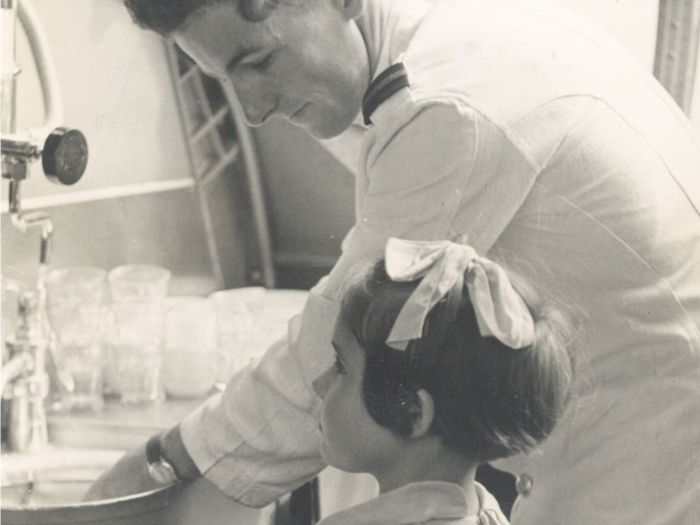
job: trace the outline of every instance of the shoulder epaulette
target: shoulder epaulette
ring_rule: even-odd
[[[365,125],[370,125],[371,121],[370,117],[377,108],[385,101],[401,89],[409,86],[408,76],[405,68],[402,63],[397,63],[382,71],[372,82],[368,88],[363,98],[362,105],[362,109]]]

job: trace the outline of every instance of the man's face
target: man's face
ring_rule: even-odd
[[[282,5],[272,11],[269,17],[259,22],[247,22],[239,13],[235,1],[217,4],[195,15],[174,37],[179,46],[209,75],[231,82],[250,125],[260,125],[273,115],[281,116],[302,127],[318,138],[328,138],[339,134],[350,125],[360,110],[362,97],[369,83],[369,66],[367,52],[362,36],[354,20],[361,7],[361,0],[306,0],[298,5]]]

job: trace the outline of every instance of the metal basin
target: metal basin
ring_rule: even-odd
[[[1,474],[2,484],[2,508],[36,507],[79,502],[90,483],[96,479],[99,474],[115,463],[122,452],[105,450],[53,449],[48,451],[35,453],[15,453],[3,454]]]
[[[254,525],[266,525],[273,521],[274,506],[263,509],[253,509],[243,506],[224,496],[210,483],[203,479],[185,486],[177,484],[152,491],[125,497],[85,503],[80,501],[91,484],[105,470],[117,461],[122,452],[110,450],[53,449],[47,452],[32,454],[2,454],[2,487],[1,520],[3,525],[57,525],[62,524],[137,525],[221,524]]]

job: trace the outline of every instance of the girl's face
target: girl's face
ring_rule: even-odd
[[[342,470],[350,472],[367,472],[378,477],[397,465],[401,455],[402,439],[386,428],[377,424],[367,411],[362,396],[362,385],[365,362],[364,351],[345,323],[339,319],[336,325],[332,341],[336,354],[336,363],[314,382],[314,388],[323,401],[320,428],[323,435],[321,454],[326,462]]]

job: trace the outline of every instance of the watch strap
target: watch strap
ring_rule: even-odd
[[[170,483],[180,481],[180,478],[172,465],[168,461],[163,458],[161,451],[161,435],[153,435],[148,441],[146,447],[146,455],[149,474],[153,480],[159,483]]]
[[[163,460],[161,452],[160,434],[156,434],[151,437],[148,441],[146,447],[146,455],[148,464],[152,465],[159,462]]]

